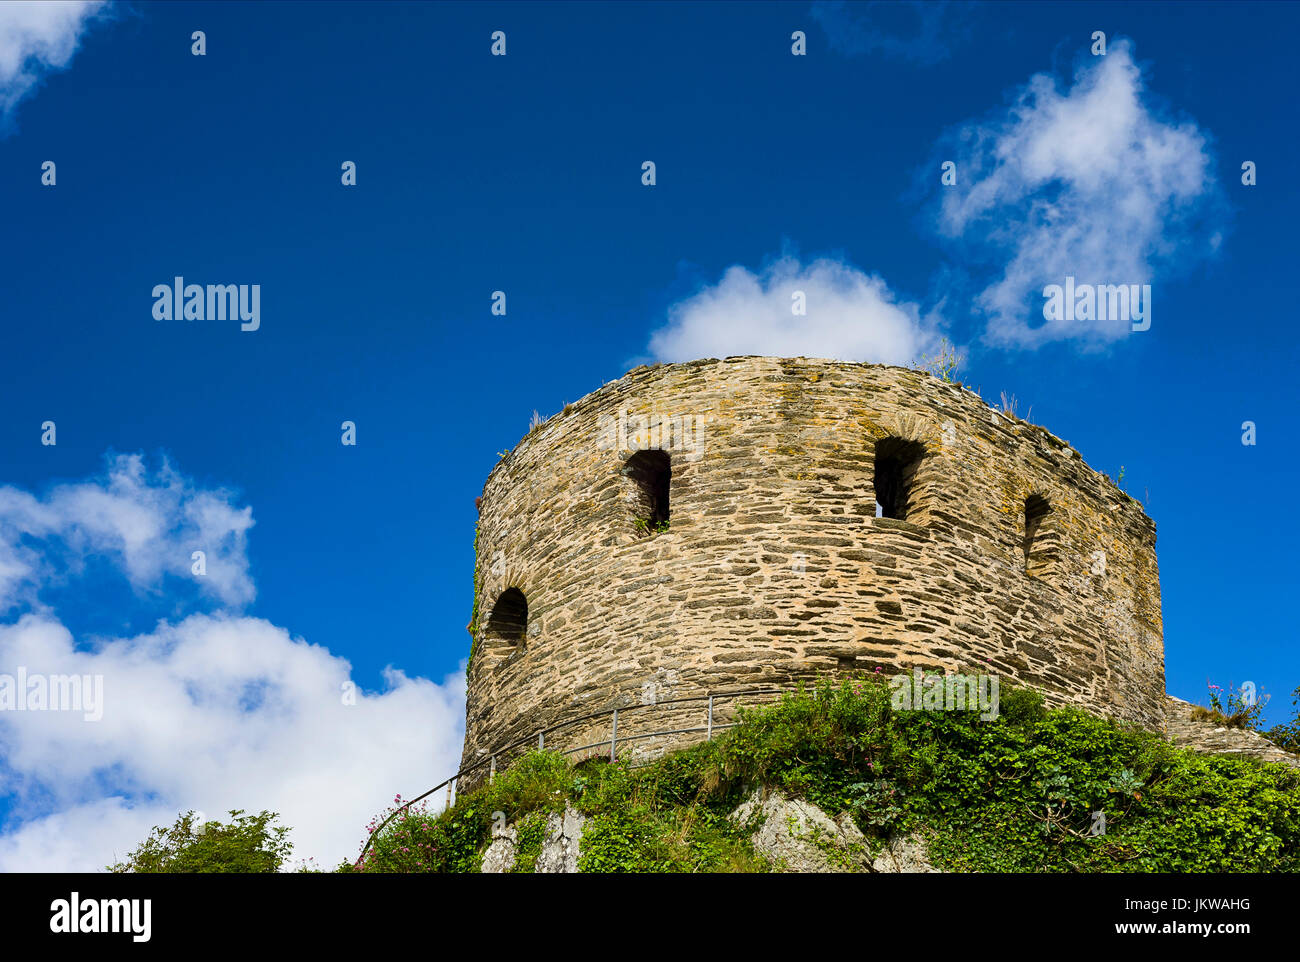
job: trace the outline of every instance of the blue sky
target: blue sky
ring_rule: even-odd
[[[335,863],[394,791],[415,794],[452,771],[459,749],[476,497],[497,456],[522,437],[534,408],[545,417],[642,361],[725,354],[792,353],[905,363],[944,335],[967,352],[961,378],[993,402],[1004,389],[1097,469],[1118,474],[1157,522],[1169,691],[1201,702],[1206,682],[1253,681],[1274,696],[1266,717],[1284,721],[1300,671],[1292,609],[1296,419],[1293,230],[1297,220],[1294,38],[1300,11],[1294,4],[444,4],[374,3],[120,3],[81,11],[0,11],[0,184],[5,376],[0,381],[0,541],[0,651],[41,655],[40,639],[70,665],[121,655],[141,689],[230,673],[201,710],[139,717],[107,734],[39,733],[26,720],[5,730],[0,867],[97,867],[180,808],[279,807],[300,831],[300,853]],[[1042,329],[1040,288],[1069,272],[1102,283],[1151,283],[1150,330]],[[261,284],[261,327],[252,333],[229,321],[155,321],[151,289],[179,275],[194,283]],[[350,721],[315,714],[301,676],[363,689]],[[793,326],[776,321],[797,281],[826,309]],[[289,686],[279,709],[248,695],[269,676]],[[208,580],[187,578],[191,546],[210,543]],[[316,815],[310,809],[343,778],[359,786]],[[224,664],[222,651],[266,659],[259,673]],[[490,56],[492,30],[507,32],[507,56]],[[957,163],[958,185],[940,185],[939,164]],[[206,731],[149,742],[142,730]],[[357,446],[339,444],[343,420],[356,422]],[[792,31],[806,32],[807,56],[791,55]],[[357,186],[340,184],[342,162],[356,162]],[[507,315],[490,314],[494,290],[507,292]],[[1096,29],[1108,37],[1104,59],[1089,52]],[[56,422],[57,445],[41,445],[42,422]],[[206,55],[191,55],[192,31],[206,32]],[[1245,160],[1257,164],[1257,186],[1240,183]],[[57,163],[56,186],[40,183],[45,160]],[[1257,445],[1240,442],[1246,420],[1257,423]],[[645,160],[656,163],[655,186],[640,183]]]

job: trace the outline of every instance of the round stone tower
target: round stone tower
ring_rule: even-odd
[[[1047,430],[992,408],[970,391],[913,369],[820,360],[739,357],[634,369],[534,428],[489,474],[480,504],[464,765],[551,725],[603,710],[752,687],[785,687],[825,674],[923,667],[993,675],[1038,687],[1055,704],[1074,704],[1160,730],[1165,696],[1161,612],[1154,525],[1138,504]],[[703,726],[702,705],[652,719],[627,714],[621,733]],[[611,737],[606,719],[576,726],[547,747],[576,747]],[[655,751],[700,737],[685,733],[627,747]]]

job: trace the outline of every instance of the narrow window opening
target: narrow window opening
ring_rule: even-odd
[[[527,627],[528,609],[526,598],[521,590],[512,587],[503,592],[496,601],[489,617],[486,629],[487,637],[494,640],[509,642],[517,645],[524,641]]]
[[[1047,499],[1039,495],[1032,495],[1025,500],[1024,515],[1024,538],[1022,547],[1026,574],[1040,576],[1046,572],[1050,558],[1047,534],[1044,524],[1050,512],[1050,504]]]
[[[917,471],[924,454],[924,447],[921,443],[894,438],[883,438],[876,443],[875,456],[874,484],[876,503],[876,517],[906,520],[915,517],[918,507],[915,496],[915,482]]]
[[[628,460],[623,473],[633,481],[633,519],[638,532],[649,535],[668,529],[670,515],[669,497],[671,482],[671,456],[662,450],[639,451]]]

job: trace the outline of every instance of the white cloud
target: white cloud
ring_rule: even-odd
[[[0,836],[0,872],[60,871],[99,871],[116,861],[121,860],[143,840],[154,825],[171,825],[179,814],[166,805],[144,804],[133,807],[119,796],[72,806],[26,824],[16,831]]]
[[[748,354],[790,357],[803,356],[897,364],[906,364],[931,351],[938,338],[936,320],[922,315],[918,305],[898,300],[882,279],[835,260],[819,259],[805,266],[792,256],[782,256],[756,274],[739,265],[729,268],[716,285],[704,289],[670,307],[667,325],[652,334],[649,351],[660,361],[677,361]],[[806,298],[806,316],[792,313],[793,293],[801,290]]]
[[[56,486],[43,499],[9,486],[0,488],[0,614],[21,603],[31,603],[39,587],[55,579],[56,561],[75,570],[90,556],[105,556],[119,563],[136,590],[158,590],[165,576],[184,577],[198,590],[234,607],[250,602],[255,594],[245,551],[247,530],[254,524],[250,507],[236,508],[228,491],[197,489],[165,462],[157,472],[149,472],[139,454],[111,457],[103,477]],[[192,574],[193,551],[205,552],[206,574],[201,577]]]
[[[88,722],[80,712],[30,711],[0,713],[6,764],[18,792],[17,814],[40,813],[0,838],[0,870],[96,870],[135,847],[154,824],[169,824],[181,810],[194,809],[219,819],[232,808],[277,810],[292,829],[296,857],[314,856],[324,868],[357,854],[366,821],[390,801],[396,789],[410,793],[427,788],[457,769],[463,736],[464,678],[460,672],[437,684],[390,669],[383,693],[356,692],[355,704],[345,704],[342,694],[351,677],[349,662],[262,620],[198,614],[145,635],[103,643],[94,651],[78,651],[63,624],[30,614],[12,626],[0,627],[0,664],[8,673],[23,665],[29,673],[103,675],[103,719]],[[40,846],[70,826],[79,842],[50,851]]]
[[[421,792],[457,769],[463,736],[464,668],[437,683],[389,668],[381,692],[356,691],[351,705],[343,697],[351,682],[349,662],[264,620],[228,612],[190,615],[135,636],[79,644],[54,611],[33,606],[0,629],[0,673],[103,676],[103,709],[100,721],[87,720],[84,711],[0,711],[0,758],[9,810],[0,845],[0,870],[97,870],[132,850],[155,824],[170,824],[179,812],[192,809],[218,819],[231,809],[279,811],[292,832],[296,858],[314,857],[325,869],[356,855],[368,820],[391,802],[394,792]],[[48,554],[105,550],[134,584],[157,581],[170,565],[149,559],[151,552],[175,547],[177,527],[239,534],[229,540],[225,561],[247,578],[242,533],[252,521],[247,509],[234,508],[225,492],[201,490],[169,467],[152,477],[135,457],[114,459],[106,478],[57,487],[43,500],[9,487],[0,491],[0,556],[18,559],[21,582],[38,584],[51,569]],[[31,530],[41,533],[39,549],[19,544]]]
[[[0,4],[0,119],[7,117],[21,100],[30,94],[47,74],[68,67],[91,20],[105,10],[105,0],[61,0],[57,2],[34,2],[30,0],[9,0]]]
[[[1154,272],[1214,248],[1217,230],[1200,231],[1196,222],[1214,191],[1206,138],[1193,122],[1162,119],[1146,96],[1142,74],[1127,42],[1120,41],[1078,73],[1073,87],[1062,93],[1051,76],[1038,74],[1016,95],[1011,106],[986,122],[967,125],[954,132],[944,145],[944,158],[957,161],[958,186],[944,188],[938,228],[949,237],[963,237],[998,261],[1000,276],[977,297],[977,304],[989,317],[988,340],[1010,346],[1036,346],[1046,341],[1077,338],[1099,344],[1128,335],[1128,322],[1044,321],[1042,289],[1073,275],[1080,284],[1152,284]]]

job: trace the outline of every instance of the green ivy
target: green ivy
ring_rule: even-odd
[[[517,873],[532,873],[543,846],[546,834],[547,820],[546,813],[542,811],[533,811],[524,816],[516,826],[517,835],[516,842],[516,859],[513,871]]]
[[[519,831],[516,871],[531,871],[544,840],[545,815],[571,805],[587,817],[579,858],[581,872],[755,872],[769,868],[728,815],[760,784],[812,802],[833,817],[847,811],[867,836],[870,851],[888,834],[924,830],[935,865],[958,872],[1238,872],[1300,871],[1300,771],[1275,763],[1199,754],[1175,747],[1156,735],[1073,709],[1048,710],[1032,689],[1003,688],[998,718],[984,722],[975,711],[894,711],[884,679],[876,677],[792,692],[773,705],[740,710],[740,724],[712,741],[674,753],[640,769],[595,758],[573,767],[556,752],[530,752],[445,813],[395,820],[377,839],[366,871],[477,871],[496,811]]]
[[[480,593],[480,580],[478,570],[478,558],[479,526],[476,520],[473,544],[474,555],[473,576],[473,592],[471,618],[467,627],[471,637],[471,649],[467,661],[467,668],[472,662],[477,649],[479,636],[478,625]]]

